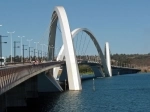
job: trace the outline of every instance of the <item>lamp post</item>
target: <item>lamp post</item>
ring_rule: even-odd
[[[21,48],[21,63],[23,59],[22,54],[22,38],[26,37],[24,36],[19,36],[17,37],[21,38],[21,46],[20,44]]]
[[[30,55],[30,48],[33,48],[31,47],[30,46],[30,42],[34,39],[27,39],[27,40],[29,43],[28,47],[29,45],[29,60],[31,60]]]
[[[46,46],[45,58],[46,58],[48,54],[46,53],[48,49],[48,45],[44,44],[45,48]]]
[[[0,58],[2,59],[2,43],[8,43],[6,42],[2,42],[2,37],[8,37],[6,36],[1,36],[0,34]],[[1,61],[1,68],[2,66],[2,60]]]
[[[41,50],[38,50],[38,60],[39,58],[39,51]]]
[[[11,32],[7,32],[9,31],[6,32],[10,34],[10,38],[11,40],[10,44],[11,56],[11,64],[12,62],[12,34],[16,32],[15,31]]]
[[[35,62],[35,57],[36,49],[34,49],[34,60]]]
[[[22,51],[23,49],[23,65],[24,63],[24,50],[28,50],[23,48],[25,47],[23,46],[28,46],[26,45],[22,45],[23,47]]]
[[[45,52],[44,60],[48,60],[46,59],[47,57],[47,52]]]
[[[30,49],[34,47],[29,47],[29,58],[30,62],[31,60],[30,51],[31,53]]]
[[[38,50],[37,44],[38,46],[39,42],[34,42],[36,45],[36,50]]]
[[[14,41],[14,64],[15,62],[16,50],[16,48],[19,48],[19,46],[16,47],[16,43],[21,43],[18,41]]]
[[[42,58],[42,51],[41,50],[38,50],[38,60],[40,57],[41,56],[39,55],[40,53]],[[41,53],[39,52],[41,51]]]
[[[28,39],[27,40],[29,43],[28,47],[29,46],[30,48],[30,42],[34,39]]]
[[[39,44],[42,46],[42,55],[41,53],[42,56],[41,56],[43,60],[43,46],[44,45],[46,44]]]

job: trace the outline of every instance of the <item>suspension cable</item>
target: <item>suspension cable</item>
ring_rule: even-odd
[[[89,44],[90,42],[90,38],[89,40],[85,50],[84,54],[84,56],[86,52]]]
[[[79,33],[77,35],[76,46],[75,45],[76,54],[78,55],[77,49],[79,48],[77,46]]]
[[[80,52],[80,47],[82,39],[83,31],[82,32],[80,40],[79,47],[78,46],[79,50],[79,54]]]
[[[41,38],[40,37],[39,42],[43,41],[43,39],[45,36],[48,31],[49,33],[49,29],[53,24],[57,17],[56,13],[54,13],[54,15],[51,19],[51,26],[48,25],[48,26],[45,32],[44,33],[43,37],[42,35]]]
[[[58,26],[57,24],[57,28],[59,29],[60,33],[62,33],[59,27]]]
[[[85,34],[84,39],[83,46],[81,52],[82,53],[83,53],[84,46],[86,42],[87,39],[86,38],[87,34]],[[81,54],[81,55],[82,55],[83,54]]]

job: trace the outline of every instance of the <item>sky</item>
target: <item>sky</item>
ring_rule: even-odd
[[[0,35],[7,36],[2,38],[3,42],[7,41],[7,44],[2,44],[3,48],[3,56],[7,56],[10,55],[10,36],[7,31],[11,32],[14,31],[16,32],[12,35],[13,41],[20,41],[20,37],[19,39],[18,36],[26,36],[23,39],[23,44],[28,45],[27,39],[34,39],[31,42],[31,46],[35,47],[34,42],[41,42],[41,44],[49,39],[44,37],[43,36],[48,28],[50,23],[50,19],[55,6],[62,6],[65,8],[68,18],[71,31],[76,28],[87,28],[92,31],[98,41],[103,51],[106,42],[109,42],[111,51],[114,55],[115,53],[122,54],[120,53],[127,54],[134,54],[136,53],[141,54],[145,54],[150,53],[150,1],[148,0],[89,0],[0,0],[0,26]],[[21,49],[17,48],[17,54],[20,55]],[[41,49],[42,46],[39,44],[37,49]],[[18,42],[17,45],[21,45]],[[25,51],[25,52],[27,56],[27,51]],[[92,50],[90,51],[92,55]],[[43,49],[46,50],[46,48]]]

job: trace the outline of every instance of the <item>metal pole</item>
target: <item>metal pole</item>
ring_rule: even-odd
[[[15,54],[16,42],[14,40],[14,64],[15,62]]]
[[[22,36],[21,39],[21,57],[22,55],[22,51],[24,48],[22,50]],[[21,62],[23,58],[22,56],[21,60]],[[23,47],[24,47],[24,46],[23,45]],[[24,62],[23,61],[23,63],[24,63]]]
[[[12,33],[10,33],[11,43],[11,64],[12,62]]]
[[[10,37],[11,41],[10,43],[11,47],[10,45],[11,55],[11,64],[12,62],[12,33],[15,33],[15,31],[13,32],[6,32],[10,34]]]
[[[36,50],[38,50],[38,46],[37,45],[39,42],[33,42],[36,44]]]
[[[41,44],[42,46],[42,55],[41,53],[42,56],[41,56],[43,60],[43,46],[45,44]]]
[[[66,90],[66,78],[65,80],[65,92]]]
[[[93,79],[93,89],[95,92],[95,89],[94,78]]]
[[[30,43],[33,39],[28,40],[30,39],[27,39],[28,43],[29,41],[29,46],[30,48]]]
[[[23,60],[22,53],[22,38],[26,36],[19,36],[17,37],[21,38],[21,62]]]
[[[22,51],[23,49],[23,65],[24,63],[24,44],[23,47]]]
[[[38,60],[39,58],[39,49],[38,51]]]
[[[45,61],[46,59],[46,51],[45,53]]]
[[[35,48],[34,50],[34,62],[35,60]]]
[[[42,54],[42,50],[41,53],[41,59],[43,59]]]
[[[29,60],[31,60],[30,57],[30,46],[29,49]]]

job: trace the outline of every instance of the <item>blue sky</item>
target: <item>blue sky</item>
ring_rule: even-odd
[[[76,29],[74,28],[82,27],[90,29],[96,37],[102,49],[104,49],[104,45],[106,41],[109,42],[111,51],[113,53],[119,53],[131,54],[138,53],[142,54],[150,52],[150,1],[148,0],[90,0],[0,0],[0,22],[3,26],[0,29],[0,35],[9,35],[6,31],[16,31],[13,35],[13,41],[15,40],[19,41],[18,36],[26,36],[23,39],[24,44],[28,45],[27,39],[33,39],[31,46],[35,47],[34,41],[40,41],[44,39],[41,39],[49,25],[50,21],[51,15],[55,6],[60,6],[58,5],[64,6],[65,10],[66,10],[71,30]],[[8,56],[10,53],[10,36],[2,39],[8,42],[8,44],[3,44],[3,52],[4,56]],[[16,54],[20,55],[20,49],[18,49]],[[42,47],[39,45],[39,50]],[[47,41],[47,39],[44,40]],[[93,51],[88,51],[91,52]]]

